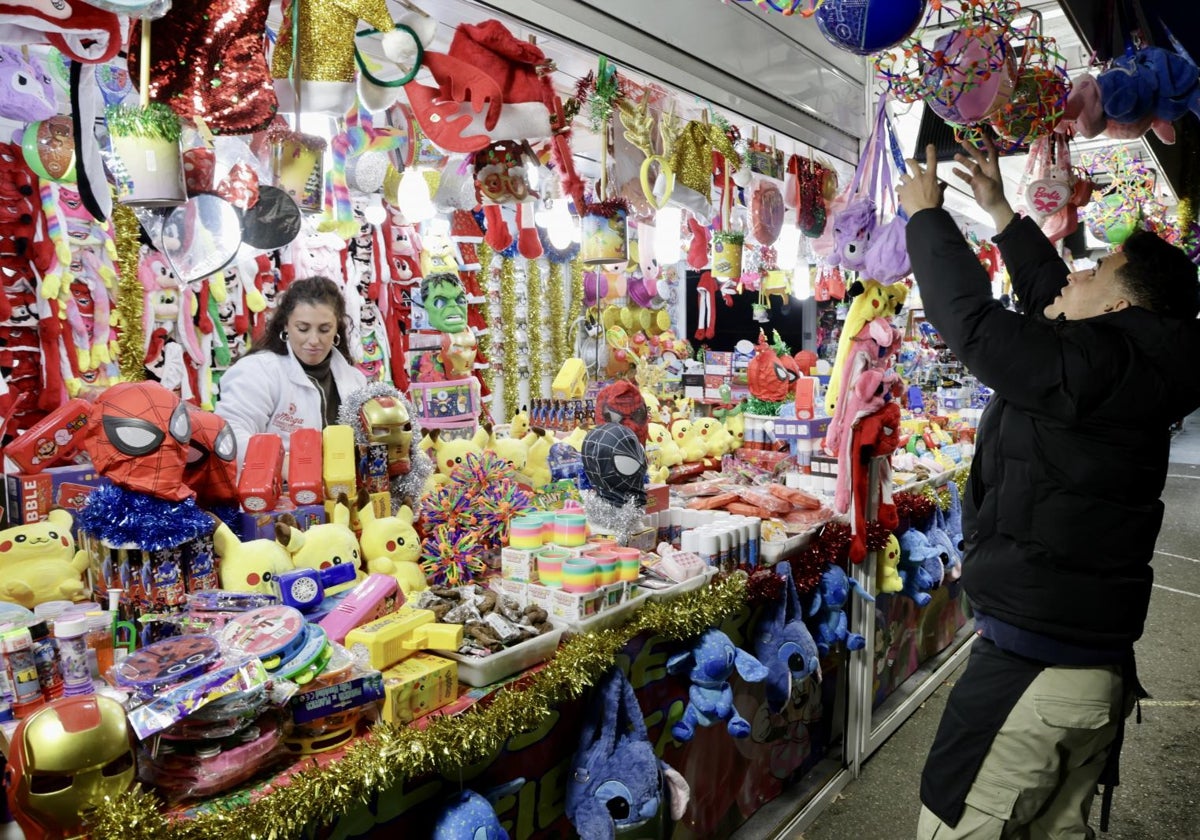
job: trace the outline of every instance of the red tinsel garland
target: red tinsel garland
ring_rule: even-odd
[[[906,531],[910,527],[915,527],[923,531],[934,513],[934,503],[931,498],[923,494],[906,492],[897,492],[893,498],[900,524],[895,532],[898,536]]]
[[[764,570],[755,571],[748,579],[746,589],[748,606],[753,607],[770,603],[777,603],[784,597],[784,579],[773,570]]]

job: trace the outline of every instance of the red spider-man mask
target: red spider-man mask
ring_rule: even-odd
[[[181,501],[195,494],[184,484],[183,475],[192,425],[187,408],[175,395],[156,382],[120,383],[106,390],[95,402],[83,443],[97,471],[118,486],[172,501]]]
[[[637,387],[629,381],[621,380],[607,386],[599,392],[596,399],[595,420],[596,424],[617,423],[625,426],[637,436],[639,442],[644,446],[648,438],[648,411],[645,401]]]
[[[798,374],[798,369],[793,359],[787,356],[787,364],[783,363],[774,348],[767,344],[761,333],[754,357],[749,363],[747,371],[749,389],[752,396],[762,400],[777,402],[786,400],[791,393]]]
[[[194,491],[201,505],[237,502],[237,448],[235,434],[225,419],[215,414],[187,405],[192,425],[192,434],[188,447],[187,459],[183,477],[184,483]]]

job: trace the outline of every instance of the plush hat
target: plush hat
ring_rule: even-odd
[[[1094,138],[1104,131],[1106,121],[1100,88],[1095,77],[1085,74],[1074,80],[1064,108],[1064,119],[1074,120],[1079,134],[1086,138]]]
[[[99,9],[83,0],[60,0],[50,3],[33,0],[15,0],[11,2],[0,2],[0,43],[10,45],[50,43],[71,60],[83,63],[104,63],[115,57],[122,46],[122,25],[117,14]]]
[[[444,151],[465,153],[481,150],[497,140],[546,138],[552,134],[550,98],[555,97],[551,82],[538,71],[548,65],[546,55],[534,44],[518,39],[497,20],[490,19],[477,24],[458,25],[447,53],[425,52],[424,63],[440,86],[433,87],[411,82],[404,86],[414,115],[431,142]],[[447,98],[448,94],[469,94],[469,101]]]
[[[1149,72],[1132,57],[1124,56],[1115,60],[1110,68],[1100,75],[1097,80],[1101,93],[1101,100],[1108,117],[1118,122],[1133,123],[1155,110],[1157,81],[1153,72]]]
[[[0,116],[26,123],[31,123],[51,118],[57,114],[57,98],[51,78],[44,68],[33,61],[27,61],[18,49],[2,45],[0,49]]]

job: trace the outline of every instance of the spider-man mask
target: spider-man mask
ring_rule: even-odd
[[[606,386],[597,394],[595,422],[599,425],[606,423],[617,423],[623,425],[634,433],[640,443],[644,446],[648,438],[648,410],[645,401],[637,387],[629,381],[621,380]]]
[[[190,414],[192,430],[183,477],[184,483],[194,491],[200,504],[205,505],[237,502],[237,486],[236,439],[232,429],[225,419],[215,414],[185,404]]]
[[[616,505],[623,505],[631,499],[641,506],[645,504],[646,496],[644,487],[647,469],[646,453],[630,430],[619,424],[607,423],[591,430],[584,439],[581,456],[586,477],[600,497]]]
[[[118,486],[172,501],[181,501],[195,494],[184,484],[183,476],[192,426],[187,407],[172,393],[156,382],[120,383],[106,390],[95,402],[83,443],[97,471]]]

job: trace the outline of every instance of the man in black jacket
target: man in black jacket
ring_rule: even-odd
[[[1006,309],[993,299],[986,274],[945,210],[932,145],[924,165],[912,159],[897,194],[908,215],[907,246],[927,317],[962,362],[996,393],[982,418],[964,504],[964,587],[974,607],[978,635],[965,672],[952,691],[922,776],[920,838],[1090,838],[1087,820],[1098,781],[1107,784],[1101,823],[1103,829],[1125,720],[1140,692],[1132,647],[1142,633],[1154,576],[1150,564],[1162,519],[1161,495],[1168,467],[1170,423],[1200,407],[1200,379],[1193,368],[1200,353],[1200,291],[1196,268],[1181,251],[1148,232],[1134,233],[1121,251],[1101,259],[1093,269],[1071,273],[1032,219],[1016,217],[1004,195],[996,151],[991,145],[956,156],[958,176],[994,220],[998,245],[1024,315]]]

